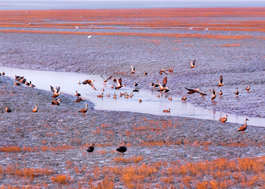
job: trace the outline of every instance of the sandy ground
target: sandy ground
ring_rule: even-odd
[[[178,117],[160,116],[127,112],[101,111],[93,110],[93,104],[88,101],[74,104],[75,97],[63,94],[59,96],[63,103],[59,106],[51,107],[52,93],[23,86],[18,87],[13,85],[14,80],[4,76],[0,76],[0,103],[1,135],[0,146],[37,147],[37,151],[29,152],[0,152],[0,164],[5,167],[14,163],[20,169],[25,167],[36,168],[52,167],[59,174],[68,174],[75,179],[68,187],[76,187],[80,179],[86,178],[85,174],[78,174],[72,169],[67,169],[67,161],[71,161],[78,168],[85,166],[87,172],[96,166],[116,165],[112,159],[121,155],[113,152],[122,141],[128,141],[128,151],[125,156],[143,156],[146,163],[161,161],[185,161],[189,162],[211,160],[223,157],[230,159],[234,159],[238,157],[255,157],[264,156],[265,150],[264,128],[249,126],[245,133],[237,132],[237,128],[242,125],[205,120]],[[1,42],[0,65],[28,69],[64,71],[106,75],[121,76],[125,84],[132,86],[135,81],[140,83],[140,89],[150,89],[150,83],[165,78],[157,73],[160,69],[174,67],[174,72],[168,75],[169,94],[183,96],[186,92],[185,87],[195,88],[199,87],[209,95],[203,100],[198,95],[188,96],[188,100],[193,104],[215,110],[236,114],[257,117],[265,117],[264,89],[261,87],[265,79],[264,71],[265,67],[263,54],[264,42],[257,39],[231,40],[220,40],[197,38],[183,39],[156,37],[146,38],[134,36],[93,36],[88,40],[86,36],[64,35],[0,33]],[[219,75],[224,75],[223,98],[217,97],[215,101],[211,103],[209,89],[215,88],[219,93],[218,84]],[[12,184],[17,187],[25,181],[17,181],[17,176],[2,175],[0,185]],[[38,181],[48,183],[49,187],[54,187],[58,186],[45,176],[41,176],[28,183],[34,184]],[[88,155],[85,151],[90,142],[96,143],[96,152],[92,155]],[[68,150],[39,150],[46,146],[69,146]],[[197,65],[196,69],[190,69],[188,59],[197,59]],[[89,103],[89,110],[84,116],[77,111],[85,107],[85,103]],[[135,76],[130,76],[130,65],[134,65],[136,69]],[[30,112],[37,103],[40,110],[35,114]],[[147,129],[139,130],[140,126],[162,128],[153,130]],[[161,142],[160,145],[143,146],[143,143]],[[240,47],[220,47],[226,44],[240,44]],[[4,110],[5,106],[9,106],[13,112],[7,114]],[[240,93],[239,98],[233,95],[237,86]],[[244,88],[251,85],[251,90],[248,94]],[[144,71],[148,72],[148,76],[143,75]],[[158,122],[155,127],[152,121]],[[89,185],[84,183],[83,188]]]

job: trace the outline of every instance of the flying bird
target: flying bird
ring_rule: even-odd
[[[131,75],[133,75],[136,71],[135,67],[131,65]]]
[[[157,81],[157,82],[159,86],[159,87],[158,91],[163,92],[161,91],[168,92],[169,90],[168,86],[167,88],[166,86],[167,82],[167,78],[166,76],[163,80],[163,84],[162,86],[158,80]]]
[[[114,88],[118,90],[119,89],[125,86],[126,85],[122,85],[122,78],[120,78],[115,82],[117,82],[117,86]]]
[[[209,89],[212,94],[212,96],[211,100],[215,99],[216,97],[216,93],[214,89],[213,90]]]
[[[58,100],[53,100],[51,103],[51,105],[55,106],[53,105],[58,105],[59,107],[60,103],[60,99],[56,99]]]
[[[112,76],[109,77],[105,79],[102,75],[101,77],[103,78],[105,84],[110,78],[111,80]]]
[[[186,88],[185,86],[185,89],[189,91],[187,94],[200,93],[201,94],[199,91],[201,90],[198,88],[194,89]]]
[[[196,67],[195,63],[196,61],[194,58],[193,63],[190,59],[189,61],[191,66],[189,67],[192,68]]]
[[[218,78],[218,84],[219,82],[218,87],[220,87],[224,85],[223,80],[223,76],[221,75],[219,80]]]
[[[167,76],[169,74],[167,74],[165,69],[161,69],[159,72],[159,73],[161,76],[164,72]]]
[[[97,90],[94,85],[93,82],[96,80],[92,80],[88,79],[86,80],[85,80],[81,83],[84,85],[88,84],[95,90]]]

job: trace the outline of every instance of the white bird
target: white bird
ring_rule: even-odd
[[[90,35],[86,37],[90,38],[93,37],[91,36],[93,35]]]
[[[74,27],[77,29],[79,29],[79,27],[77,26]]]
[[[192,30],[193,28],[194,27],[190,27],[189,30]]]

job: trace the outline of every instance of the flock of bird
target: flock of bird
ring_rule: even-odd
[[[151,83],[151,86],[155,88],[160,93],[164,92],[165,93],[169,92],[169,87],[165,85],[167,85],[167,76],[166,76],[161,83],[156,79],[157,83]],[[56,98],[61,94],[60,87],[54,86],[56,87],[50,86],[50,88],[53,94],[52,98],[54,99],[51,103],[52,106],[59,106],[61,102],[60,103],[60,98]],[[122,85],[122,78],[117,79],[112,77],[104,78],[102,75],[103,81],[104,86],[111,78],[116,85],[117,86],[111,85],[111,88],[118,90],[126,85]],[[31,81],[27,82],[24,76],[17,76],[16,74],[15,78],[14,85],[19,86],[23,84],[30,87],[34,88],[36,86],[31,83]],[[202,93],[200,88],[193,89],[185,87],[188,95],[198,93],[202,96],[208,95],[203,91]],[[138,83],[134,83],[135,88],[130,95],[126,92],[120,93],[120,97],[124,95],[128,98],[133,96],[133,92],[139,92]],[[94,80],[87,79],[82,82],[83,85],[87,85],[91,86],[95,90],[97,90],[93,84]],[[174,68],[172,67],[168,69],[161,69],[159,72],[160,75],[164,75],[162,74],[168,75],[167,71],[172,74]],[[81,97],[81,94],[76,91],[75,95],[77,98],[75,102],[76,103],[87,100],[83,97]],[[123,153],[127,151],[126,142],[124,142],[124,145],[116,149],[116,151]],[[238,131],[242,131],[243,134],[247,127],[247,123],[248,119],[246,117],[244,125],[239,128],[238,127]],[[222,87],[224,85],[223,80],[222,74],[218,80],[218,87]],[[214,88],[213,89],[209,89],[212,95],[211,100],[213,101],[216,97],[216,92]],[[88,110],[88,104],[86,104],[84,108],[78,111],[84,115]],[[197,67],[195,58],[193,61],[189,60],[190,64],[190,68],[194,68]],[[94,151],[95,144],[91,143],[87,150],[89,153]],[[227,120],[228,115],[226,115],[218,120],[224,124]],[[131,75],[136,73],[135,67],[131,65]],[[36,104],[32,112],[35,113],[39,110]],[[9,113],[12,110],[6,105],[5,111]],[[103,98],[104,89],[102,89],[101,95],[96,96],[100,98]],[[170,113],[171,108],[162,111],[166,113]],[[236,88],[235,95],[238,96],[239,94],[238,88]],[[186,94],[181,100],[184,101],[188,98]],[[113,99],[116,99],[118,97],[114,91]],[[248,92],[250,89],[250,85],[245,88]],[[219,94],[220,96],[224,93],[220,90]],[[167,99],[172,101],[172,95]],[[0,75],[6,75],[3,71]],[[144,76],[148,74],[147,72],[144,72]],[[140,98],[139,100],[140,104],[142,101]],[[80,80],[77,84],[81,84]],[[110,97],[109,93],[106,97]],[[160,97],[159,93],[156,97]]]

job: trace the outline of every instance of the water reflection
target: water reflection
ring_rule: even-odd
[[[112,81],[110,81],[105,85],[103,85],[103,79],[98,75],[90,75],[81,73],[63,72],[42,71],[18,69],[0,66],[1,70],[5,71],[7,76],[13,77],[16,75],[25,76],[26,79],[36,85],[38,89],[50,90],[50,85],[55,86],[60,86],[63,93],[74,95],[77,90],[81,95],[95,104],[95,109],[100,110],[123,111],[145,113],[157,115],[174,116],[189,117],[194,118],[214,120],[218,121],[220,117],[224,117],[225,113],[217,111],[214,111],[195,106],[188,102],[182,102],[180,96],[172,96],[173,100],[169,101],[168,96],[164,94],[159,98],[157,98],[157,92],[145,90],[141,90],[138,92],[133,93],[134,97],[126,99],[124,97],[119,97],[120,92],[127,92],[129,95],[133,89],[128,87],[124,87],[119,90],[111,89]],[[228,122],[243,124],[246,117],[230,114],[228,114]],[[265,118],[249,118],[249,120],[248,125],[261,126],[265,127]],[[90,85],[78,85],[78,82],[86,80],[87,79],[93,79],[95,80],[94,84],[98,91],[95,91]],[[98,98],[97,95],[101,94],[102,87],[104,90],[104,98]],[[168,108],[172,109],[170,113],[163,113],[163,110]],[[117,95],[117,100],[113,99],[114,91]],[[110,92],[110,98],[105,96]],[[143,103],[138,103],[140,98]]]

